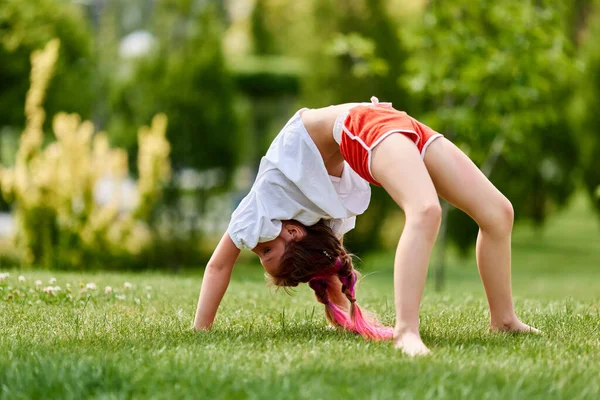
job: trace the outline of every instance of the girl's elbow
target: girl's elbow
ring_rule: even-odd
[[[233,266],[231,266],[226,263],[213,262],[209,262],[206,266],[205,274],[206,273],[219,273],[228,271],[232,271],[231,270]]]

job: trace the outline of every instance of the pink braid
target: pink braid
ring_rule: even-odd
[[[308,282],[310,287],[314,290],[318,300],[325,305],[327,315],[330,322],[352,332],[358,333],[365,338],[378,341],[383,340],[390,340],[393,336],[393,328],[383,326],[373,318],[368,319],[364,317],[362,312],[355,299],[355,287],[357,280],[356,272],[352,268],[350,274],[341,274],[342,264],[339,258],[333,266],[322,273],[316,275]],[[350,315],[341,309],[334,303],[330,301],[327,291],[329,284],[327,278],[336,274],[343,285],[342,290],[347,297],[351,304],[350,311]]]
[[[309,281],[309,286],[314,290],[318,300],[325,305],[327,317],[333,323],[347,330],[353,331],[353,324],[347,313],[340,309],[335,303],[331,302],[327,293],[328,283],[327,278],[320,277],[322,278],[314,278]]]
[[[385,340],[389,340],[393,338],[394,328],[385,326],[372,317],[368,319],[364,317],[362,312],[355,299],[355,287],[357,280],[356,270],[352,269],[350,275],[342,276],[338,274],[338,277],[343,285],[342,290],[347,297],[351,304],[350,313],[351,320],[353,324],[353,330],[362,336],[366,338],[378,341]]]

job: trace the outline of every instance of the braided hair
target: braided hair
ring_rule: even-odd
[[[372,317],[363,315],[363,311],[356,302],[355,287],[358,280],[358,272],[354,269],[351,257],[329,227],[322,220],[312,226],[304,226],[296,222],[290,221],[302,226],[306,232],[302,240],[289,242],[281,259],[279,271],[271,277],[271,281],[275,286],[294,287],[301,283],[307,283],[315,293],[316,299],[325,306],[327,320],[333,325],[361,335],[366,338],[374,340],[382,340],[391,339],[393,335],[393,328],[383,326]],[[341,282],[341,290],[350,303],[349,313],[344,310],[330,298],[330,291],[335,288],[331,281],[334,276]]]

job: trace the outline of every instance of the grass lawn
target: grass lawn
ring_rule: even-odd
[[[411,359],[394,350],[389,343],[377,343],[327,328],[322,309],[307,288],[300,288],[293,297],[265,288],[262,272],[255,266],[238,266],[212,332],[196,334],[189,331],[201,281],[201,275],[168,276],[163,274],[61,273],[12,270],[0,287],[0,398],[207,398],[277,399],[282,398],[323,399],[327,398],[372,399],[468,398],[479,399],[600,399],[600,228],[580,198],[569,211],[553,218],[543,236],[526,226],[519,226],[514,237],[514,291],[518,313],[523,320],[545,331],[541,336],[497,334],[488,333],[487,306],[473,260],[452,259],[445,292],[437,293],[427,287],[421,314],[423,337],[434,353],[426,358]],[[391,253],[365,257],[361,266],[366,273],[357,297],[364,307],[379,314],[386,323],[393,323]],[[62,290],[53,295],[35,289],[35,280],[41,279],[45,288],[53,276]],[[103,292],[107,284],[112,287],[112,294]],[[98,289],[84,287],[93,281]],[[124,282],[131,282],[133,288],[125,288]],[[18,282],[21,273],[28,281]]]

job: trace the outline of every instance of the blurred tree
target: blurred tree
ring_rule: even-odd
[[[42,47],[53,38],[59,38],[62,44],[61,53],[54,78],[49,89],[46,107],[47,115],[53,115],[59,111],[75,112],[88,119],[92,110],[94,86],[92,76],[94,65],[92,38],[86,24],[86,20],[78,8],[66,2],[57,0],[3,0],[0,4],[0,67],[0,128],[12,127],[13,131],[18,133],[25,124],[25,118],[22,108],[29,83],[30,55],[33,50]],[[2,160],[8,163],[15,160]]]
[[[593,7],[595,0],[574,0],[571,6],[567,8],[568,25],[570,28],[570,34],[572,42],[577,46],[582,43],[582,38],[588,30],[586,28],[591,18],[588,18],[594,14]]]
[[[224,20],[220,2],[181,0],[163,0],[156,2],[145,0],[137,0],[134,4],[112,1],[105,10],[101,25],[101,36],[119,42],[104,53],[104,73],[110,76],[109,103],[105,111],[106,125],[112,144],[127,149],[132,169],[136,165],[137,145],[134,128],[158,112],[163,112],[170,118],[166,136],[171,144],[171,161],[175,178],[165,192],[161,206],[154,209],[152,218],[167,240],[157,244],[153,260],[176,269],[182,265],[201,262],[202,258],[198,253],[208,201],[215,195],[228,189],[234,169],[238,163],[241,149],[240,132],[235,106],[235,84],[232,74],[226,66],[221,44]],[[131,20],[123,17],[131,12],[136,17]]]
[[[450,4],[439,1],[431,1],[425,14],[415,54],[410,63],[412,74],[409,84],[415,94],[421,96],[423,109],[430,110],[423,119],[456,142],[470,156],[513,203],[516,218],[529,218],[539,227],[548,214],[565,203],[574,190],[578,155],[575,138],[567,123],[565,109],[571,90],[573,66],[564,2],[556,0],[524,1],[514,0],[492,3],[480,0],[460,0]],[[464,253],[473,245],[477,231],[476,225],[462,213],[450,212],[448,236]]]
[[[252,44],[251,54],[231,54],[229,62],[234,72],[238,90],[244,95],[248,103],[248,118],[250,127],[244,145],[244,162],[251,164],[251,169],[258,169],[260,161],[284,122],[289,117],[299,92],[300,77],[303,72],[302,64],[298,59],[299,55],[285,51],[285,40],[281,40],[285,33],[286,15],[277,6],[277,2],[266,0],[257,0],[252,11],[250,21],[250,37]]]
[[[232,78],[225,65],[221,48],[222,18],[217,9],[210,4],[183,0],[165,0],[155,4],[149,28],[156,36],[156,41],[148,53],[134,59],[122,60],[117,81],[112,91],[108,126],[115,144],[130,149],[130,154],[135,153],[135,137],[132,128],[158,111],[165,112],[169,117],[168,137],[172,145],[172,160],[175,170],[186,167],[199,169],[222,168],[228,177],[236,164],[239,150],[236,146],[238,129],[233,106],[234,98],[234,87]]]
[[[259,55],[268,55],[277,54],[278,52],[276,48],[275,39],[266,20],[268,15],[266,0],[256,0],[251,19],[251,34],[253,41],[253,46],[254,54]]]
[[[383,101],[391,101],[395,108],[409,110],[410,96],[399,80],[405,73],[405,64],[408,54],[398,35],[399,22],[390,17],[383,0],[315,0],[312,19],[314,24],[312,48],[308,49],[306,58],[310,66],[303,80],[303,97],[306,104],[317,107],[348,102],[368,101],[371,96],[376,95]],[[380,234],[389,212],[395,208],[395,204],[381,188],[374,187],[370,206],[346,241],[352,250],[356,252],[375,250],[383,245]]]
[[[578,95],[575,102],[575,127],[579,131],[578,136],[584,174],[584,183],[596,210],[600,213],[600,156],[600,112],[600,54],[600,43],[598,39],[600,35],[600,1],[594,0],[582,5],[584,11],[579,25],[580,29],[576,37],[580,45],[579,52],[579,58],[583,67],[583,72],[580,76],[580,83],[578,87]]]
[[[337,0],[315,0],[313,14],[315,40],[308,56],[311,69],[304,83],[304,97],[310,104],[325,105],[356,101],[368,101],[371,96],[376,94],[384,101],[391,101],[397,109],[406,109],[409,103],[406,90],[399,84],[398,78],[404,75],[407,52],[397,33],[397,23],[389,16],[382,0],[355,0],[342,2]]]

